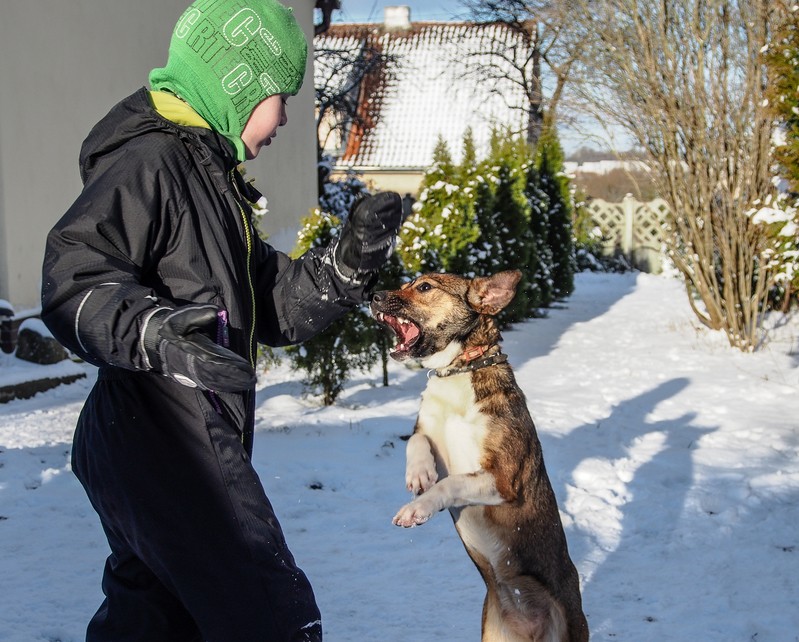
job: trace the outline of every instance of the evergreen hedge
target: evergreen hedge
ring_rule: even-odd
[[[569,296],[573,290],[576,264],[572,230],[572,199],[567,178],[563,175],[563,154],[554,132],[545,132],[534,154],[521,139],[499,130],[492,137],[489,158],[478,160],[471,131],[464,136],[462,162],[456,165],[444,140],[437,140],[433,164],[424,177],[419,198],[400,233],[397,250],[381,275],[375,290],[398,288],[402,282],[426,272],[449,272],[473,276],[489,275],[502,270],[519,269],[523,275],[513,302],[499,317],[502,327],[535,316],[555,300]],[[388,354],[395,341],[394,335],[377,324],[363,305],[313,339],[286,349],[293,368],[304,371],[306,388],[321,393],[325,405],[334,403],[351,371],[370,369],[380,358],[383,368],[383,385],[388,385]],[[357,197],[367,192],[365,185],[354,177],[333,183],[325,176],[319,208],[304,220],[295,254],[329,243]]]
[[[461,165],[456,166],[445,143],[440,138],[435,149],[434,164],[424,177],[419,200],[401,233],[399,250],[410,277],[429,271],[445,271],[475,276],[492,274],[501,270],[520,269],[523,275],[513,302],[500,316],[500,324],[507,325],[535,316],[555,300],[569,296],[573,290],[576,264],[572,230],[573,209],[568,180],[563,174],[563,154],[554,132],[545,132],[535,153],[531,153],[524,141],[498,129],[492,136],[489,158],[477,160],[471,131],[464,136]]]

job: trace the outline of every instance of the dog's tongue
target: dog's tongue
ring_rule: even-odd
[[[419,328],[414,323],[398,323],[395,327],[399,342],[396,348],[396,352],[404,352],[408,350],[411,344],[420,334]]]

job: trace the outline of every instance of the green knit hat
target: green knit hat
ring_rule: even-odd
[[[266,97],[277,94],[295,95],[302,85],[307,57],[307,42],[291,10],[275,0],[197,0],[191,4],[178,21],[171,39],[167,66],[151,70],[149,78],[152,89],[170,91],[184,100],[218,132],[226,137],[234,145],[239,162],[245,160],[245,149],[241,134],[254,108]]]

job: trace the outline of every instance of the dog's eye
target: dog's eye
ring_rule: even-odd
[[[432,289],[432,286],[428,283],[425,282],[420,284],[416,287],[417,291],[422,292],[426,292]]]

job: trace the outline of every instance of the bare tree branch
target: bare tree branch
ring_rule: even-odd
[[[320,158],[330,136],[337,135],[343,141],[371,126],[374,114],[379,112],[379,104],[373,100],[367,101],[363,99],[364,95],[379,97],[382,93],[378,87],[390,81],[399,63],[396,56],[385,53],[379,39],[373,34],[366,33],[361,37],[349,37],[330,41],[330,46],[318,46],[315,53],[315,82],[317,143],[317,151]]]
[[[670,254],[686,281],[692,306],[700,320],[711,328],[725,330],[732,345],[753,350],[773,275],[769,268],[769,244],[762,228],[751,223],[750,210],[772,194],[770,144],[773,123],[765,111],[766,71],[762,54],[777,25],[785,18],[785,4],[766,0],[581,0],[585,34],[589,34],[595,82],[581,87],[600,114],[624,128],[646,152],[658,178],[663,195],[673,208]]]
[[[527,142],[534,147],[544,127],[556,125],[558,118],[558,111],[575,66],[585,53],[584,39],[579,35],[580,23],[574,20],[574,1],[529,0],[462,0],[462,5],[468,9],[471,19],[479,23],[493,23],[501,25],[519,37],[527,53],[521,56],[504,35],[486,41],[480,53],[466,56],[456,62],[464,67],[464,74],[496,88],[509,81],[521,87],[527,100],[525,108],[528,118]],[[545,74],[554,79],[554,87],[547,90]]]

